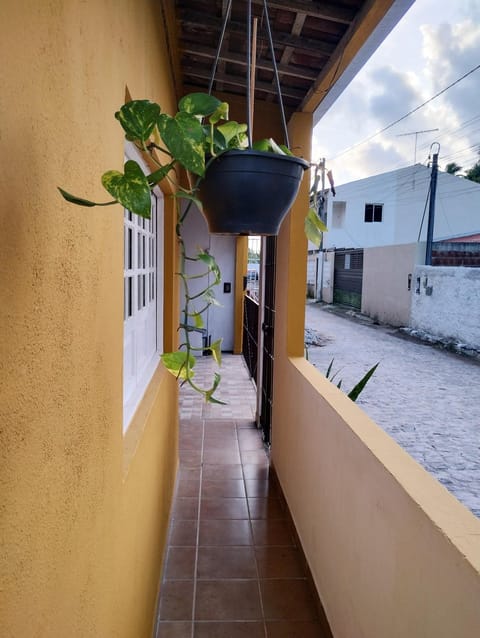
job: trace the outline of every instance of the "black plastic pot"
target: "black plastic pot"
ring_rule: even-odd
[[[296,198],[304,171],[309,167],[309,163],[300,158],[272,153],[252,150],[232,150],[221,155],[210,163],[201,184],[199,193],[210,232],[215,234],[274,235],[278,234],[281,223]]]

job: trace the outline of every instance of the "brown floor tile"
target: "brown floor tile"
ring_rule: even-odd
[[[233,422],[231,421],[221,423],[211,420],[207,420],[205,423],[204,438],[212,440],[217,437],[232,437],[232,439],[236,439],[236,428]]]
[[[239,497],[245,497],[245,489],[243,480],[234,480],[230,479],[216,480],[206,480],[204,479],[202,483],[202,497],[220,497],[224,498]]]
[[[276,621],[276,622],[266,622],[267,634],[267,638],[320,638],[329,636],[329,634],[323,633],[320,623],[314,622],[309,622],[305,621],[301,622]]]
[[[164,577],[169,580],[178,579],[194,579],[195,570],[196,547],[170,547],[168,550]]]
[[[253,464],[268,465],[269,461],[267,455],[263,449],[261,450],[242,450],[241,452],[242,464]]]
[[[265,497],[272,496],[276,497],[278,494],[278,490],[275,484],[271,481],[263,479],[245,479],[245,485],[247,496],[252,497]]]
[[[178,481],[184,480],[195,480],[200,478],[201,470],[200,466],[191,468],[187,467],[179,467],[178,474]]]
[[[247,503],[246,498],[203,498],[201,504],[201,519],[249,519]]]
[[[250,622],[195,622],[194,638],[265,638],[264,627],[263,622],[250,621]]]
[[[246,479],[250,479],[265,480],[269,477],[270,469],[268,464],[259,464],[243,463],[243,474]]]
[[[254,550],[250,547],[200,547],[198,551],[197,576],[198,579],[243,579],[256,578],[257,575]]]
[[[201,450],[179,450],[179,454],[180,464],[183,467],[200,467],[201,463]]]
[[[291,547],[257,547],[255,551],[259,576],[261,578],[306,578],[306,573],[302,556],[297,548]]]
[[[180,479],[178,483],[176,497],[198,497],[200,488],[200,479],[199,478],[195,479]]]
[[[238,429],[248,429],[253,430],[259,432],[258,428],[256,426],[255,422],[250,420],[238,420],[237,418],[236,424]]]
[[[262,613],[258,588],[257,580],[219,580],[217,581],[198,581],[195,609],[195,620],[262,620]]]
[[[239,438],[239,446],[242,451],[264,450],[264,446],[263,442],[261,438],[257,432],[252,432],[249,430],[238,430]]]
[[[197,539],[197,520],[186,520],[178,519],[172,521],[170,530],[169,541],[169,545],[174,546],[195,546]]]
[[[198,514],[198,510],[199,498],[189,497],[177,497],[174,502],[173,515],[172,513],[173,519],[197,519]]]
[[[272,580],[264,580],[260,581],[265,619],[270,620],[313,621],[318,620],[316,606],[311,593],[309,585],[306,580],[292,579],[276,579]]]
[[[157,633],[155,638],[191,638],[192,634],[192,621],[163,621],[158,624]]]
[[[286,513],[281,504],[280,500],[275,498],[248,498],[248,503],[251,519],[267,519],[271,520],[276,519],[286,519]]]
[[[232,451],[225,451],[221,449],[206,449],[204,453],[203,459],[205,464],[211,464],[224,465],[237,464],[241,463],[240,456],[238,450]]]
[[[223,520],[214,519],[210,520],[201,520],[200,525],[199,546],[240,546],[252,544],[252,536],[250,528],[250,521],[246,520]]]
[[[293,534],[291,530],[290,525],[286,519],[259,519],[251,521],[254,543],[256,546],[294,546],[295,542]]]
[[[201,433],[182,432],[179,436],[179,449],[182,451],[192,450],[196,451],[201,449],[202,445],[202,441],[203,437]]]
[[[242,467],[240,463],[227,465],[223,464],[220,465],[216,464],[206,464],[203,467],[203,480],[213,480],[236,479],[243,479]]]
[[[180,581],[164,581],[161,587],[160,609],[159,616],[160,620],[192,620],[193,590],[193,581]]]

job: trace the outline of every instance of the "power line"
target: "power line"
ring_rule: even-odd
[[[353,145],[340,153],[330,160],[331,161],[335,160],[359,146],[364,144],[397,124],[416,112],[441,95],[480,68],[480,64],[479,64],[452,83],[433,96],[421,104],[393,122],[370,136],[364,140]]]

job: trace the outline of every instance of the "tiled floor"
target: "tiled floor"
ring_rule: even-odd
[[[268,459],[258,431],[251,420],[254,408],[255,395],[242,358],[230,356],[224,369],[223,399],[228,399],[228,388],[232,388],[232,398],[239,403],[229,407],[235,418],[218,417],[226,407],[207,405],[207,410],[181,395],[180,467],[160,599],[156,638],[307,638],[324,636],[315,600],[312,595],[302,555],[295,543],[292,527],[280,493],[270,472]],[[198,371],[211,368],[211,359],[200,359]]]

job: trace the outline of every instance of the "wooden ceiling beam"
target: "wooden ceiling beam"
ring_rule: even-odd
[[[324,55],[330,56],[336,48],[336,44],[331,43],[320,40],[298,36],[287,33],[281,33],[273,30],[272,35],[274,46],[290,46],[296,49],[306,50],[313,54]],[[184,41],[188,39],[188,32],[195,34],[197,43],[201,33],[209,30],[219,34],[222,26],[222,19],[206,16],[199,12],[189,10],[182,13],[181,21]],[[226,33],[245,35],[245,25],[241,23],[229,20]],[[263,31],[258,32],[258,41],[269,47],[268,37]]]
[[[268,0],[268,9],[278,9],[298,13],[303,13],[307,16],[343,24],[348,26],[354,19],[356,13],[355,9],[346,7],[339,7],[335,4],[331,2],[318,2],[314,3],[308,0]],[[258,5],[263,5],[263,0],[253,0],[253,4]]]
[[[277,63],[277,67],[281,75],[303,79],[311,81],[316,79],[318,74],[315,70],[304,67],[294,66],[285,64]],[[183,47],[184,56],[202,57],[212,61],[212,65],[216,51],[212,48],[197,45],[189,46]],[[221,53],[220,59],[225,62],[237,64],[246,68],[246,61],[245,56],[228,51]],[[256,60],[256,66],[257,70],[273,71],[272,62],[264,58]]]
[[[183,65],[184,77],[185,82],[194,84],[195,79],[210,81],[210,72],[206,70],[202,71],[196,67],[187,65]],[[227,85],[231,85],[239,87],[246,88],[246,79],[239,76],[235,76],[217,73],[215,77],[215,81]],[[305,91],[286,86],[282,88],[282,95],[296,100],[301,100],[305,95]],[[270,83],[257,81],[254,90],[276,95],[276,87],[273,87]]]

